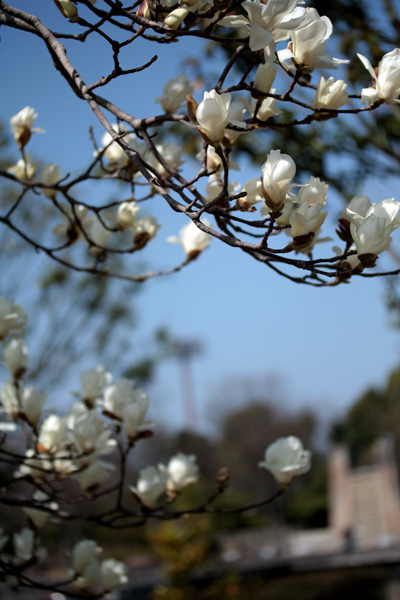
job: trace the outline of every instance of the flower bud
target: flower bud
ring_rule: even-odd
[[[294,477],[308,472],[311,466],[311,452],[304,450],[303,445],[300,439],[294,436],[279,439],[266,448],[264,461],[260,462],[259,466],[270,471],[278,483],[285,487],[292,481]]]
[[[16,339],[12,339],[7,345],[4,352],[4,363],[8,370],[11,376],[15,379],[22,377],[26,369],[27,364],[28,360],[28,354],[27,349],[25,345],[22,340]]]
[[[271,150],[266,161],[262,167],[262,184],[265,201],[268,207],[277,212],[283,208],[287,194],[292,186],[291,182],[296,172],[296,167],[294,161],[289,155],[281,154],[281,150]]]
[[[167,16],[164,20],[164,24],[169,27],[173,29],[177,29],[189,13],[189,11],[187,8],[179,7],[172,11]]]

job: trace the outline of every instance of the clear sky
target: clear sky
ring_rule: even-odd
[[[140,327],[132,333],[138,338],[157,327],[166,326],[178,338],[202,340],[205,352],[195,360],[193,369],[200,426],[204,431],[212,421],[217,395],[223,403],[223,385],[232,385],[244,378],[256,381],[275,374],[282,379],[285,399],[289,406],[315,407],[324,415],[337,414],[368,386],[382,384],[388,374],[400,361],[400,332],[390,327],[390,317],[383,302],[384,286],[380,279],[369,280],[356,278],[349,285],[320,289],[297,285],[281,278],[239,251],[213,240],[211,247],[192,264],[180,273],[146,283],[144,293],[138,298]],[[93,125],[100,140],[101,131],[91,110],[84,102],[76,99],[62,78],[55,70],[43,42],[30,35],[4,27],[1,32],[0,57],[2,68],[2,91],[0,101],[0,118],[5,122],[27,104],[40,113],[36,123],[48,133],[34,136],[28,150],[48,161],[61,165],[62,172],[74,171],[87,161],[93,151],[88,132],[89,125]],[[164,46],[137,45],[129,56],[129,66],[138,66],[148,60],[157,51],[161,57],[151,68],[135,78],[126,78],[114,84],[105,95],[136,116],[147,116],[160,111],[150,100],[161,94],[164,83],[181,72],[183,58],[188,55],[200,56],[200,42],[191,40],[184,45],[176,44],[163,56]],[[159,198],[153,205],[155,214],[163,224],[156,240],[148,246],[143,256],[153,268],[174,266],[182,259],[182,248],[165,244],[166,237],[177,234],[185,222],[184,217],[170,213]],[[178,372],[176,365],[169,361],[160,368],[152,390],[154,405],[164,421],[179,426],[183,423]],[[94,40],[85,49],[80,43],[68,49],[68,55],[83,76],[91,81],[108,72],[101,60],[98,42]],[[35,9],[44,22],[56,30],[79,30],[78,26],[66,22],[52,3],[18,0],[17,7],[29,11]],[[365,190],[374,201],[396,195],[389,182],[369,182]],[[335,215],[341,206],[332,199],[331,210]],[[2,266],[1,282],[8,275]]]

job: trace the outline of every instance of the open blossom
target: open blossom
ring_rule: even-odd
[[[170,143],[163,141],[155,146],[156,149],[159,155],[163,157],[164,159],[172,169],[177,169],[182,164],[181,155],[183,150],[182,145],[177,144],[176,142]],[[168,172],[161,163],[151,151],[145,153],[144,160],[156,170],[159,175],[168,175]]]
[[[20,304],[15,304],[14,300],[1,296],[0,297],[0,339],[4,339],[8,335],[10,331],[22,328],[26,323],[29,317],[24,313],[23,308]]]
[[[85,492],[95,489],[106,481],[110,476],[110,471],[114,471],[115,469],[114,465],[101,460],[96,460],[82,470],[70,476],[74,479],[77,480]]]
[[[225,134],[225,129],[228,124],[228,114],[231,102],[231,95],[227,93],[219,95],[214,89],[209,92],[204,92],[204,96],[203,100],[198,106],[196,112],[196,117],[200,130],[211,144],[221,141]]]
[[[271,117],[279,115],[282,111],[276,105],[276,99],[271,97],[269,98],[264,98],[260,103],[258,99],[252,97],[249,103],[248,99],[243,99],[244,104],[249,111],[252,117],[259,119],[261,121],[265,121]],[[277,91],[273,88],[270,93],[274,93]]]
[[[311,71],[317,68],[337,68],[338,64],[348,63],[348,60],[342,60],[326,56],[325,51],[326,44],[333,31],[332,24],[329,18],[325,16],[320,17],[316,9],[312,8],[305,8],[306,15],[304,25],[291,32],[292,41],[286,49],[278,51],[278,56],[280,61],[285,61],[291,58],[303,71]]]
[[[8,168],[7,171],[15,176],[18,180],[23,181],[31,181],[34,177],[37,170],[39,166],[39,162],[35,162],[32,158],[31,153],[27,152],[24,158],[20,158],[14,166]]]
[[[4,352],[4,363],[8,370],[10,374],[13,378],[20,377],[25,370],[28,362],[28,355],[27,348],[21,339],[12,339],[7,345]]]
[[[133,226],[136,220],[136,218],[140,210],[140,208],[135,201],[126,201],[119,205],[115,219],[115,225],[117,228],[122,230]]]
[[[188,260],[191,260],[195,258],[205,249],[209,246],[211,240],[211,236],[197,227],[193,221],[191,221],[181,229],[179,238],[175,237],[169,237],[167,241],[170,243],[180,243],[184,250]],[[205,218],[203,222],[206,226],[212,226]]]
[[[340,211],[339,213],[340,217],[346,221],[351,222],[357,225],[361,224],[371,206],[371,202],[369,198],[366,194],[359,196],[353,197],[347,205],[345,211]]]
[[[312,204],[305,202],[298,207],[292,214],[290,218],[291,230],[291,235],[297,243],[301,242],[298,238],[305,236],[310,239],[301,240],[302,243],[304,240],[305,247],[308,247],[314,236],[309,234],[315,234],[319,230],[326,218],[328,213],[325,211],[321,211],[321,207],[318,203]]]
[[[390,235],[393,229],[391,223],[388,224],[385,217],[380,217],[374,214],[371,214],[363,220],[358,227],[353,223],[350,224],[350,231],[356,247],[359,258],[363,265],[368,267],[373,266],[377,255],[388,249],[391,243],[392,239]]]
[[[382,100],[389,104],[400,102],[399,98],[400,94],[400,49],[398,48],[384,55],[379,65],[378,73],[377,75],[368,59],[364,56],[360,54],[357,55],[370,74],[374,82],[374,86],[369,88],[363,88],[361,95],[361,104],[366,104],[370,105],[378,100]]]
[[[125,564],[112,558],[103,560],[100,564],[100,581],[103,588],[106,592],[112,591],[114,589],[128,582],[127,569]]]
[[[22,394],[21,411],[28,422],[33,427],[37,425],[40,419],[42,412],[43,407],[47,400],[47,393],[39,393],[37,389],[33,386],[29,386],[23,390]]]
[[[256,51],[268,48],[266,53],[269,57],[273,57],[274,43],[288,38],[288,31],[300,26],[303,20],[305,12],[303,8],[297,7],[297,0],[268,0],[264,3],[259,0],[247,0],[242,4],[248,15],[248,18],[235,15],[225,17],[218,24],[227,27],[239,27],[243,29],[242,37],[250,36],[249,45],[251,50]]]
[[[322,208],[326,204],[327,198],[327,193],[329,185],[322,181],[318,178],[311,176],[308,182],[300,186],[300,190],[297,198],[300,206],[305,203],[310,205],[317,204]]]
[[[95,410],[91,410],[81,403],[75,403],[67,419],[67,425],[69,429],[69,435],[77,452],[80,454],[90,455],[90,461],[95,459],[96,456],[112,453],[116,445],[116,441],[111,436],[111,431],[107,428],[103,419]]]
[[[326,81],[324,77],[321,77],[318,86],[315,97],[314,104],[314,108],[338,109],[349,101],[349,97],[346,91],[347,85],[343,80],[336,80],[332,77],[328,78]]]
[[[34,122],[38,115],[33,108],[27,106],[10,118],[10,123],[14,138],[21,150],[28,142],[33,132],[42,132],[42,130],[38,128],[33,128]]]
[[[286,199],[286,196],[292,186],[292,180],[296,171],[296,166],[293,160],[289,155],[281,154],[281,150],[271,150],[266,161],[262,167],[262,181],[263,191],[266,203],[272,210],[278,211],[282,209]]]
[[[373,214],[380,218],[384,218],[387,225],[391,225],[393,231],[400,226],[400,215],[399,217],[400,202],[397,202],[392,199],[386,199],[371,205],[368,210],[366,214],[366,218]]]
[[[240,191],[241,193],[244,192],[247,194],[242,198],[238,199],[238,205],[246,207],[247,205],[251,206],[264,200],[262,189],[261,178],[252,178],[245,183]]]
[[[200,475],[195,455],[189,455],[182,453],[178,453],[170,459],[167,466],[161,465],[159,468],[165,472],[168,477],[167,486],[169,490],[174,492],[179,491],[188,485],[197,481]]]
[[[64,436],[66,424],[65,419],[56,415],[49,415],[43,422],[40,429],[38,440],[38,446],[41,450],[49,453],[53,453],[60,449]]]
[[[138,432],[147,430],[153,426],[153,423],[144,421],[149,402],[148,398],[142,389],[135,389],[133,381],[123,378],[106,387],[104,394],[104,411],[109,417],[118,419],[123,422],[124,429],[128,437],[133,439],[137,436]]]
[[[104,149],[104,156],[108,159],[110,168],[123,168],[129,165],[129,158],[125,152],[117,142],[113,140],[112,136],[107,131],[102,137],[101,141]],[[124,141],[135,151],[140,154],[144,154],[146,150],[144,144],[139,142],[135,134],[129,131],[127,126],[123,124],[113,124],[112,127],[118,134],[125,134],[123,137]]]
[[[98,546],[96,542],[92,540],[82,540],[74,545],[72,552],[72,563],[73,569],[75,573],[82,574],[90,563],[97,558],[98,554],[102,551],[102,548]]]
[[[285,438],[280,438],[269,446],[265,452],[264,461],[260,462],[259,466],[271,472],[277,482],[283,485],[287,485],[297,476],[308,472],[311,466],[311,452],[304,450],[303,445],[300,439],[294,436],[290,436]]]
[[[142,249],[150,240],[154,238],[161,226],[158,222],[156,218],[150,215],[147,215],[134,222],[130,228],[134,239],[135,249]]]
[[[154,426],[154,422],[144,421],[144,419],[148,408],[149,400],[143,390],[139,389],[140,390],[135,390],[134,399],[135,400],[122,407],[122,415],[124,431],[131,440],[134,440],[137,436],[139,432],[148,430]]]
[[[102,223],[97,216],[93,215],[93,216],[87,218],[84,223],[84,228],[90,242],[91,243],[90,248],[91,253],[97,256],[102,253],[107,244],[112,232],[107,228]]]
[[[62,178],[60,171],[60,167],[51,163],[47,163],[43,168],[40,174],[39,178],[39,182],[45,185],[54,185],[60,182]],[[42,193],[47,197],[52,199],[56,198],[57,190],[52,188],[42,188]]]
[[[148,466],[140,471],[136,486],[137,487],[130,486],[130,490],[139,498],[142,503],[149,508],[154,508],[161,495],[166,491],[168,476],[166,472],[160,470],[153,466]]]
[[[104,386],[111,381],[111,374],[105,370],[104,366],[98,364],[95,368],[82,372],[80,380],[81,382],[81,391],[83,400],[92,403],[97,399],[102,396]]]
[[[171,114],[175,113],[182,105],[186,100],[186,96],[193,93],[193,88],[191,84],[184,74],[182,74],[177,77],[169,80],[165,85],[163,89],[163,95],[155,99],[155,101],[160,103],[165,112]]]

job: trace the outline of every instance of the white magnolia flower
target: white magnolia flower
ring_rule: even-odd
[[[252,178],[245,183],[242,188],[241,192],[246,192],[246,196],[240,199],[239,198],[239,203],[245,203],[251,205],[264,201],[264,195],[263,197],[261,178]]]
[[[393,198],[391,199],[386,199],[379,202],[371,205],[366,214],[366,218],[373,214],[380,218],[384,218],[387,225],[391,225],[393,231],[400,226],[400,218],[399,214],[400,202],[396,202]]]
[[[170,459],[167,466],[160,465],[160,470],[164,470],[168,477],[167,485],[168,489],[174,492],[179,491],[188,485],[197,481],[200,475],[195,455],[189,455],[182,453],[178,453]]]
[[[116,470],[113,464],[98,460],[96,460],[83,469],[72,475],[72,478],[78,481],[82,488],[86,492],[92,490],[103,484],[110,476],[110,471]]]
[[[125,564],[112,558],[101,561],[100,567],[100,581],[104,591],[108,592],[128,582],[127,569]]]
[[[104,386],[111,381],[111,373],[107,372],[102,364],[95,367],[95,368],[82,372],[80,380],[81,384],[81,391],[83,400],[93,404],[94,401],[102,396]]]
[[[153,466],[148,466],[140,471],[136,486],[137,487],[130,486],[130,490],[139,498],[142,503],[149,508],[154,508],[156,505],[159,498],[166,490],[168,477],[167,473],[158,469]]]
[[[271,117],[279,115],[282,111],[276,107],[276,99],[271,97],[260,100],[256,98],[251,97],[250,102],[247,98],[243,98],[242,101],[250,113],[251,116],[256,118],[262,121],[265,121]],[[277,91],[273,88],[270,93],[274,93]]]
[[[165,25],[173,29],[177,29],[190,12],[187,7],[178,7],[172,11],[165,17],[164,21],[164,25]]]
[[[133,226],[136,220],[136,218],[140,210],[140,208],[135,201],[126,201],[119,205],[115,219],[115,225],[117,228],[122,230]]]
[[[134,401],[131,402],[122,407],[122,411],[123,427],[129,439],[134,440],[140,431],[145,431],[154,426],[154,423],[144,421],[145,416],[148,408],[149,399],[145,394],[143,390],[135,390],[134,397]]]
[[[43,168],[40,174],[39,178],[39,182],[45,185],[54,185],[60,182],[62,178],[60,171],[60,167],[51,163],[47,163]],[[58,190],[51,188],[42,188],[42,192],[46,197],[55,199]]]
[[[14,138],[20,149],[22,149],[28,142],[33,132],[42,132],[43,130],[39,128],[33,128],[34,122],[38,115],[33,108],[27,106],[10,118],[10,123]]]
[[[270,92],[277,73],[278,66],[269,61],[259,65],[257,69],[254,84],[254,88],[262,92],[266,93]]]
[[[114,141],[111,135],[107,132],[103,135],[101,141],[104,149],[104,156],[108,159],[110,168],[125,168],[130,163],[128,156],[118,143]],[[134,150],[139,154],[144,154],[146,150],[145,144],[139,142],[135,134],[131,132],[128,134],[128,127],[123,124],[112,124],[112,128],[119,134],[125,134],[123,137],[124,141]]]
[[[86,566],[80,575],[74,578],[74,584],[75,586],[82,590],[87,590],[98,583],[100,574],[99,567],[99,563],[97,559],[92,559]]]
[[[243,31],[242,38],[250,34],[249,44],[251,50],[256,51],[267,48],[266,55],[267,59],[271,60],[273,55],[274,47],[274,43],[288,38],[288,31],[300,26],[304,18],[305,12],[303,8],[297,7],[297,0],[268,0],[264,3],[259,0],[247,0],[242,4],[248,14],[248,18],[242,17],[236,15],[223,18],[218,24],[227,27],[240,27]]]
[[[111,431],[107,428],[105,423],[101,416],[94,410],[91,410],[81,403],[74,404],[70,413],[67,418],[67,424],[70,431],[70,437],[78,454],[91,455],[88,457],[90,462],[98,456],[112,453],[116,445],[116,440],[111,437]]]
[[[348,204],[345,211],[340,211],[339,216],[349,222],[359,225],[363,221],[367,214],[367,213],[371,206],[371,202],[368,195],[364,194],[360,196],[353,197]]]
[[[264,461],[260,462],[259,466],[270,471],[278,483],[285,486],[289,484],[295,477],[308,472],[311,466],[311,452],[304,450],[303,445],[300,439],[294,436],[290,436],[285,438],[280,438],[269,446],[265,452]]]
[[[88,209],[82,205],[75,205],[74,209],[69,205],[65,203],[60,203],[60,208],[59,213],[62,219],[63,223],[55,225],[52,231],[54,235],[59,235],[67,238],[71,240],[75,240],[83,236],[82,230],[81,228],[85,222],[88,216]]]
[[[102,552],[102,548],[98,546],[96,542],[92,540],[82,540],[75,544],[72,550],[72,563],[73,569],[75,573],[82,574],[90,563],[97,558],[98,554]]]
[[[229,122],[228,118],[228,114],[231,102],[231,95],[227,93],[219,95],[214,89],[209,92],[204,92],[204,96],[203,100],[198,106],[196,112],[196,117],[200,130],[211,144],[220,142],[224,137],[225,133],[225,129]]]
[[[323,76],[320,79],[316,93],[314,103],[314,108],[338,109],[349,101],[349,97],[346,91],[347,85],[343,80],[335,80],[332,76],[326,80]]]
[[[2,406],[5,412],[13,419],[17,419],[20,409],[20,405],[18,391],[16,386],[11,382],[5,382],[2,386],[0,392],[0,398]]]
[[[333,31],[332,24],[329,18],[325,16],[320,17],[316,9],[312,8],[305,8],[305,24],[291,33],[292,41],[287,49],[278,51],[278,57],[281,62],[291,59],[303,70],[307,71],[311,71],[317,68],[337,68],[338,64],[348,63],[348,60],[342,60],[326,56],[325,51],[326,44]]]
[[[181,156],[183,149],[182,145],[177,144],[176,142],[170,143],[164,141],[155,146],[157,151],[164,159],[172,169],[177,169],[182,163]],[[159,175],[165,175],[168,173],[162,164],[149,149],[144,156],[145,161],[156,170]]]
[[[76,5],[70,0],[54,0],[56,5],[59,9],[63,16],[71,20],[76,20],[78,17],[78,10]]]
[[[157,221],[155,217],[148,215],[134,222],[133,226],[130,228],[134,239],[135,248],[140,249],[144,247],[150,240],[154,238],[161,226]]]
[[[357,55],[370,74],[374,82],[374,87],[364,88],[361,95],[361,103],[370,105],[378,100],[382,100],[389,104],[400,102],[399,98],[400,94],[400,49],[398,48],[384,55],[379,65],[378,76],[368,59],[364,56],[360,54]]]
[[[18,533],[14,533],[13,537],[14,553],[15,557],[13,563],[19,565],[29,561],[34,555],[34,531],[28,528],[24,528]]]
[[[241,123],[246,109],[242,102],[232,102],[229,108],[228,115],[228,121],[233,124],[237,125],[241,125],[245,126],[245,123]],[[224,140],[224,144],[229,144],[233,145],[237,139],[243,132],[227,128],[225,131]]]
[[[272,210],[279,211],[283,208],[287,194],[290,190],[292,186],[292,180],[296,171],[296,166],[293,160],[289,155],[281,154],[281,150],[271,150],[266,161],[262,167],[262,177],[263,191],[266,203]]]
[[[298,207],[292,214],[290,218],[291,230],[291,236],[297,241],[300,241],[296,239],[305,236],[309,236],[311,233],[316,234],[325,220],[328,214],[326,211],[322,212],[321,207],[318,203],[313,204],[309,204],[305,202]],[[307,247],[314,236],[310,236],[312,238],[305,241]]]
[[[33,525],[36,530],[40,530],[45,526],[48,521],[50,517],[50,513],[45,510],[41,510],[38,508],[22,508],[25,514]],[[54,502],[48,502],[49,498],[47,495],[40,490],[35,490],[33,494],[33,500],[37,503],[41,504],[45,508],[49,508],[53,510],[58,510],[58,505]]]
[[[329,185],[322,181],[318,178],[311,176],[308,182],[300,186],[300,190],[298,194],[298,201],[299,205],[306,203],[310,205],[317,204],[322,208],[326,204]]]
[[[64,436],[66,424],[65,418],[60,417],[57,415],[49,415],[43,422],[40,429],[38,440],[38,445],[41,450],[50,453],[54,453],[59,450],[64,439]]]
[[[206,188],[206,196],[208,202],[215,200],[223,190],[223,183],[219,173],[214,173],[208,177],[208,182]],[[237,182],[229,182],[227,190],[229,196],[233,196],[238,192],[240,188],[240,184]],[[174,243],[180,239],[173,237],[168,239],[169,243]],[[210,227],[210,223],[206,220],[202,221]]]
[[[101,254],[104,248],[106,247],[112,232],[107,228],[103,224],[96,215],[87,218],[84,223],[84,228],[90,242],[90,252],[95,255]]]
[[[4,352],[4,363],[12,377],[16,378],[21,376],[25,370],[28,362],[28,355],[27,348],[21,339],[12,339],[7,345]]]
[[[195,258],[204,250],[208,247],[211,241],[211,236],[197,227],[193,221],[191,221],[181,229],[179,238],[171,236],[166,240],[170,243],[180,243],[184,250],[188,260],[191,260]],[[203,224],[209,227],[212,225],[204,218]]]
[[[25,453],[25,457],[23,461],[20,465],[18,470],[13,474],[16,478],[28,476],[36,481],[40,482],[45,476],[47,471],[51,471],[51,464],[43,458],[36,458],[34,449],[28,449]]]
[[[155,101],[160,103],[165,112],[171,114],[175,113],[182,105],[186,100],[186,96],[193,93],[193,86],[183,73],[177,77],[169,80],[165,85],[163,89],[163,95],[155,99]]]
[[[20,158],[14,166],[8,168],[7,171],[15,176],[18,180],[23,181],[31,181],[34,177],[40,163],[33,161],[31,154],[27,152],[24,158]]]
[[[38,392],[35,387],[31,386],[24,389],[22,395],[22,402],[21,411],[24,415],[29,424],[33,427],[37,425],[41,417],[43,407],[47,400],[47,394]]]
[[[363,220],[358,227],[353,223],[350,224],[350,232],[356,246],[357,252],[360,260],[364,266],[373,266],[375,262],[375,257],[382,252],[388,249],[392,240],[390,236],[392,229],[392,223],[387,224],[386,217],[380,217],[374,214],[371,214]],[[364,255],[372,255],[371,259]]]

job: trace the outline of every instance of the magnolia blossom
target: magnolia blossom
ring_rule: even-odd
[[[78,17],[78,10],[75,4],[69,0],[54,0],[56,5],[59,9],[63,16],[71,20],[76,20]]]
[[[40,530],[45,526],[48,521],[50,517],[50,513],[46,510],[41,510],[38,508],[23,508],[24,513],[28,518],[30,522],[36,530]],[[49,498],[47,495],[40,490],[35,490],[33,494],[33,500],[37,503],[43,505],[44,508],[48,508],[52,510],[58,510],[58,505],[54,502],[48,502]]]
[[[102,364],[95,367],[95,368],[82,372],[80,380],[81,384],[81,388],[82,398],[92,404],[97,399],[102,396],[104,386],[111,381],[111,373],[107,372]]]
[[[193,86],[183,73],[177,77],[169,80],[165,85],[163,89],[163,95],[155,99],[155,101],[160,103],[165,112],[171,114],[175,113],[182,105],[186,100],[186,96],[193,93]]]
[[[309,181],[302,185],[299,192],[297,199],[300,205],[306,203],[310,205],[317,204],[322,208],[326,204],[327,198],[327,193],[329,185],[319,179],[312,176]]]
[[[39,162],[34,162],[31,155],[28,151],[24,156],[24,158],[20,158],[14,166],[8,168],[7,171],[15,176],[18,180],[23,181],[31,181],[34,177],[37,170],[39,166]]]
[[[400,49],[398,48],[384,55],[379,65],[378,73],[377,75],[368,59],[364,56],[360,54],[357,55],[370,74],[374,82],[374,87],[364,88],[361,95],[361,103],[370,105],[379,100],[382,100],[389,104],[400,102],[399,98],[400,94]]]
[[[181,229],[179,238],[175,237],[170,237],[166,240],[170,243],[180,243],[184,250],[188,260],[191,260],[195,258],[204,250],[208,247],[211,241],[211,236],[197,227],[193,221],[191,221]],[[211,225],[205,218],[203,222],[209,228]]]
[[[64,436],[66,424],[65,419],[56,415],[49,415],[43,422],[40,429],[38,440],[38,445],[41,450],[50,453],[54,453],[60,449]]]
[[[223,18],[218,24],[227,27],[238,27],[243,28],[243,33],[240,37],[245,37],[250,34],[249,44],[251,50],[256,51],[267,48],[266,55],[271,59],[273,55],[274,43],[288,38],[288,31],[300,26],[303,20],[305,13],[304,9],[297,7],[298,0],[268,0],[264,3],[259,0],[247,0],[242,4],[248,14],[248,18],[234,15]]]
[[[117,228],[122,230],[133,226],[136,220],[136,218],[140,210],[140,208],[135,201],[128,201],[122,203],[119,205],[115,219],[115,225]]]
[[[187,455],[183,453],[178,453],[170,459],[167,466],[161,465],[159,468],[165,472],[168,477],[167,486],[169,490],[175,492],[179,491],[188,485],[197,481],[200,475],[195,455]]]
[[[15,558],[14,559],[14,564],[19,565],[29,561],[34,555],[34,533],[32,529],[27,528],[23,528],[19,533],[14,533],[13,537],[14,551]]]
[[[153,423],[143,421],[148,408],[149,400],[142,389],[135,389],[133,381],[123,378],[106,387],[104,394],[104,411],[109,416],[123,422],[124,429],[129,438],[133,439],[137,436],[138,432],[147,430],[153,426]]]
[[[155,217],[148,215],[134,222],[133,226],[130,228],[134,239],[135,248],[140,249],[144,247],[150,240],[154,238],[161,226],[157,221]]]
[[[21,411],[25,418],[31,426],[35,427],[38,423],[40,419],[42,412],[43,407],[47,400],[47,393],[39,393],[35,387],[31,386],[24,389],[22,394]]]
[[[156,145],[155,147],[159,155],[163,157],[164,159],[172,169],[177,169],[182,164],[181,155],[183,150],[182,145],[177,144],[176,142],[168,143],[164,141]],[[156,170],[159,175],[166,175],[169,173],[154,154],[150,150],[145,153],[144,160]]]
[[[306,202],[299,206],[292,214],[290,218],[291,230],[291,235],[297,243],[301,243],[298,238],[305,236],[314,237],[308,234],[314,234],[319,230],[326,218],[328,213],[321,211],[321,207],[318,203],[314,204],[309,204]],[[303,242],[308,246],[312,239],[308,239]]]
[[[262,92],[266,93],[270,92],[277,73],[278,66],[269,61],[259,65],[257,69],[254,84],[254,88]]]
[[[279,115],[282,111],[276,107],[276,99],[271,97],[270,98],[258,99],[251,97],[250,102],[247,98],[243,98],[242,100],[244,104],[249,111],[252,117],[259,119],[261,121],[265,121],[271,117]],[[274,93],[277,91],[273,88],[270,93]]]
[[[246,192],[246,196],[238,200],[239,205],[245,204],[253,205],[264,200],[264,195],[263,197],[261,178],[252,178],[246,182],[240,192]]]
[[[366,218],[373,214],[380,218],[384,218],[387,225],[391,225],[393,231],[400,226],[400,218],[399,214],[400,202],[396,202],[393,198],[391,199],[386,199],[379,202],[371,205],[366,214]]]
[[[44,130],[37,128],[33,128],[34,122],[38,115],[33,108],[27,106],[10,118],[10,123],[14,138],[20,149],[22,149],[28,142],[33,132],[41,132]]]
[[[18,392],[17,388],[14,383],[10,382],[5,382],[2,386],[0,392],[0,398],[2,406],[5,412],[13,419],[17,419],[19,414],[20,406]]]
[[[72,478],[78,481],[84,491],[87,492],[96,488],[104,483],[110,476],[110,471],[114,471],[115,469],[114,465],[100,460],[96,460],[83,469],[72,475]]]
[[[44,166],[41,173],[39,177],[39,182],[43,184],[48,186],[58,184],[62,178],[60,171],[60,167],[56,165],[49,163]],[[47,197],[52,199],[56,198],[57,190],[52,188],[42,188],[42,193]]]
[[[390,236],[392,229],[391,223],[387,224],[386,217],[380,217],[374,214],[371,214],[363,220],[358,227],[353,223],[350,224],[350,232],[356,246],[357,252],[360,260],[364,266],[373,266],[377,255],[388,249],[392,240]]]
[[[4,363],[9,371],[10,375],[14,378],[18,378],[22,375],[26,368],[28,361],[28,352],[26,347],[22,340],[18,339],[12,339],[7,345],[4,352]]]
[[[326,81],[324,77],[321,77],[318,86],[315,97],[314,104],[314,108],[338,109],[349,101],[349,97],[346,91],[347,85],[343,80],[336,80],[332,77],[328,78]]]
[[[136,486],[137,487],[130,486],[130,490],[140,499],[141,503],[150,508],[154,508],[159,498],[166,490],[168,478],[168,474],[165,472],[153,466],[148,466],[140,471]]]
[[[118,143],[113,138],[107,131],[102,137],[101,140],[104,150],[103,151],[104,156],[108,159],[110,168],[124,168],[130,163],[128,156]],[[123,137],[124,141],[135,151],[139,154],[144,154],[146,150],[145,144],[139,142],[135,134],[129,131],[127,126],[123,124],[112,124],[112,128],[119,134],[124,134]]]
[[[119,586],[123,585],[128,582],[127,569],[125,564],[112,558],[101,561],[100,567],[100,581],[104,591],[108,592],[114,589]]]
[[[65,203],[60,203],[60,208],[59,213],[64,223],[62,223],[55,225],[52,231],[54,235],[59,235],[67,238],[72,241],[77,239],[83,235],[82,230],[82,226],[86,219],[88,214],[88,209],[82,205],[75,205],[73,207]]]
[[[82,540],[75,544],[72,550],[72,565],[75,573],[81,574],[92,560],[96,558],[102,552],[102,548],[98,546],[96,542],[92,540]]]
[[[145,416],[148,408],[149,399],[145,394],[143,390],[139,389],[140,390],[135,390],[134,401],[122,407],[122,416],[124,429],[129,439],[134,440],[140,431],[145,431],[154,426],[154,423],[144,421]]]
[[[320,17],[316,9],[312,8],[305,8],[305,24],[291,33],[292,40],[287,49],[277,52],[280,62],[292,59],[302,70],[311,71],[317,68],[337,68],[338,64],[348,63],[348,60],[342,60],[326,56],[325,51],[326,44],[333,31],[332,24],[329,18],[325,16]]]
[[[112,232],[107,228],[102,223],[97,216],[93,215],[85,220],[84,224],[84,228],[90,242],[90,252],[96,256],[102,253],[107,244]]]
[[[98,413],[94,410],[87,409],[83,403],[76,403],[73,407],[67,419],[67,425],[70,430],[70,435],[76,450],[79,454],[92,455],[89,460],[93,460],[96,456],[108,454],[112,453],[116,445],[116,441],[111,436],[111,432],[106,426],[104,421]]]
[[[260,462],[259,466],[270,471],[278,483],[284,486],[288,485],[292,481],[294,477],[308,472],[311,466],[311,452],[304,450],[303,445],[300,439],[294,436],[290,436],[285,438],[280,438],[269,446],[265,452],[264,461]]]
[[[359,196],[353,197],[347,205],[345,211],[340,211],[339,214],[341,218],[356,225],[361,224],[371,206],[371,202],[369,198],[366,194]]]
[[[225,133],[225,129],[229,122],[228,118],[228,114],[231,102],[231,95],[227,93],[219,95],[214,89],[209,92],[204,92],[204,99],[198,106],[196,112],[196,118],[201,132],[211,144],[219,142],[224,138]]]
[[[8,335],[10,331],[22,328],[26,323],[29,317],[24,312],[22,305],[16,305],[13,299],[10,299],[0,295],[0,339],[4,339]]]
[[[281,154],[281,150],[271,150],[266,161],[262,167],[262,181],[263,191],[266,203],[272,210],[279,211],[283,208],[287,194],[292,186],[291,182],[296,172],[296,166],[293,160],[289,155]]]

